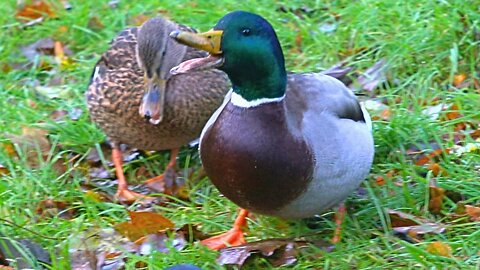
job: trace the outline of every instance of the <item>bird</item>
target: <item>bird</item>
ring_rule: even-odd
[[[109,48],[103,53],[94,68],[86,94],[86,101],[91,120],[104,131],[112,145],[112,157],[118,180],[118,189],[115,196],[120,202],[129,203],[147,197],[128,189],[122,166],[122,153],[119,148],[120,144],[126,144],[131,147],[143,150],[171,150],[170,160],[164,172],[175,169],[177,155],[180,147],[198,138],[203,127],[208,119],[221,104],[225,95],[230,88],[230,83],[225,73],[219,70],[208,70],[176,75],[169,74],[170,69],[181,62],[193,58],[205,56],[206,53],[177,43],[169,38],[169,33],[175,30],[196,31],[185,26],[177,24],[162,17],[158,16],[147,21],[139,27],[133,27],[122,30],[112,41]],[[164,179],[165,173],[144,182],[154,190]]]
[[[234,11],[222,17],[210,31],[203,33],[194,33],[176,30],[169,35],[179,43],[209,52],[207,58],[186,60],[171,70],[172,74],[187,74],[192,71],[216,68],[226,72],[232,84],[232,88],[225,97],[224,101],[208,121],[201,134],[199,148],[200,158],[206,174],[222,194],[241,208],[232,229],[224,233],[202,241],[204,245],[216,250],[231,245],[239,245],[245,243],[242,227],[249,212],[289,219],[300,219],[314,216],[340,205],[354,191],[369,174],[374,159],[374,142],[370,117],[350,89],[333,77],[318,73],[304,73],[288,74],[285,68],[285,60],[278,38],[271,24],[259,15],[243,11]],[[340,241],[336,232],[333,242]],[[339,207],[344,214],[346,208]]]

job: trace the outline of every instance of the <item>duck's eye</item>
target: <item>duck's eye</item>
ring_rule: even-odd
[[[245,29],[242,29],[241,33],[243,34],[241,35],[248,36],[249,36],[251,32],[251,30],[247,28],[243,28]]]

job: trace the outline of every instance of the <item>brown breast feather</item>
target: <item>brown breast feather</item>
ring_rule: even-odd
[[[296,138],[288,132],[288,128],[284,115],[284,104],[280,103],[265,104],[258,107],[246,109],[229,104],[223,110],[216,121],[205,134],[201,143],[201,158],[207,174],[216,187],[228,198],[238,205],[251,211],[267,215],[281,208],[299,196],[307,187],[312,177],[314,165],[314,158],[311,151],[305,141]]]

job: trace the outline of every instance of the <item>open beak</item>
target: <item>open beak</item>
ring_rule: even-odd
[[[145,118],[149,120],[149,122],[155,125],[161,122],[163,118],[164,112],[165,94],[166,80],[162,80],[160,79],[156,80],[152,78],[148,78],[146,82],[146,86],[147,88],[142,99],[139,110],[140,115]]]
[[[172,69],[170,73],[174,74],[185,73],[191,71],[197,71],[220,67],[224,61],[221,48],[221,43],[223,31],[219,30],[211,30],[204,33],[196,33],[181,31],[174,31],[170,33],[170,36],[178,42],[187,46],[206,51],[211,54],[205,58],[198,58],[185,61]]]

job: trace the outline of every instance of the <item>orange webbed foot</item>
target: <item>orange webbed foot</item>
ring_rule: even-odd
[[[201,244],[206,246],[210,249],[214,250],[218,250],[230,246],[236,246],[241,245],[246,243],[244,236],[244,233],[242,229],[246,224],[246,218],[248,215],[248,211],[244,209],[241,209],[234,223],[233,228],[226,232],[217,236],[212,237],[201,241]]]

